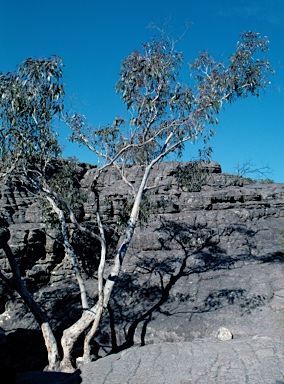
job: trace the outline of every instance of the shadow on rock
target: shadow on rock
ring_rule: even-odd
[[[143,255],[138,255],[132,271],[124,273],[116,284],[108,308],[108,313],[102,320],[100,331],[96,339],[96,349],[95,358],[100,357],[98,351],[108,354],[115,353],[128,348],[138,343],[142,346],[146,344],[147,327],[159,313],[167,317],[174,316],[184,317],[190,321],[192,315],[213,311],[218,311],[226,307],[234,308],[237,316],[248,314],[253,310],[266,304],[266,296],[259,294],[251,294],[243,287],[238,287],[238,281],[233,288],[222,287],[218,289],[211,289],[201,302],[196,302],[196,293],[194,287],[194,283],[206,278],[208,273],[224,270],[232,270],[247,262],[267,263],[274,255],[262,257],[253,256],[255,232],[247,229],[240,225],[232,226],[218,231],[198,223],[191,224],[162,220],[160,226],[157,230],[160,235],[160,251],[155,253],[150,257]],[[220,245],[220,232],[229,231],[245,236],[247,252],[230,257]],[[191,276],[193,283],[191,287],[192,294],[188,285],[186,293],[181,292],[180,288],[184,278]],[[283,254],[277,256],[277,262],[284,262]]]
[[[13,372],[17,371],[34,370],[42,370],[46,366],[48,362],[47,360],[46,349],[41,331],[39,330],[16,329],[3,336],[3,342],[1,343],[0,358],[0,362],[1,370]]]
[[[82,380],[80,376],[81,372],[82,371],[78,370],[72,374],[57,372],[28,372],[20,373],[16,374],[15,381],[14,379],[14,384],[62,384],[73,384],[82,383]],[[5,382],[10,384],[12,382],[10,381]]]

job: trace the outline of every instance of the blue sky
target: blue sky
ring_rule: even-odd
[[[185,64],[194,59],[200,50],[209,50],[216,59],[225,59],[234,51],[236,42],[241,33],[247,30],[256,31],[270,39],[270,50],[266,55],[277,73],[271,78],[272,84],[259,98],[251,98],[239,101],[225,109],[220,116],[216,135],[211,143],[214,152],[212,158],[221,164],[223,172],[233,173],[236,165],[249,161],[260,167],[268,165],[273,172],[267,176],[278,182],[284,182],[284,161],[283,157],[284,129],[284,0],[278,0],[174,0],[145,0],[141,1],[117,0],[0,0],[1,11],[0,30],[0,72],[15,71],[16,65],[29,57],[50,56],[54,54],[61,56],[65,65],[64,72],[64,81],[66,85],[66,97],[80,113],[84,113],[94,126],[110,124],[115,117],[125,113],[120,98],[114,91],[122,60],[134,49],[139,49],[141,43],[150,39],[154,32],[146,27],[152,22],[161,26],[165,19],[170,20],[171,30],[177,34],[183,32],[186,21],[190,21],[190,29],[177,48],[183,52],[185,59]],[[80,160],[92,163],[96,160],[87,149],[71,146],[62,135],[62,140],[65,146],[64,156],[77,156]],[[196,155],[192,146],[188,146],[183,158],[186,162]]]

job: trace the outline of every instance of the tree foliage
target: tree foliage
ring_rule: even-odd
[[[181,52],[176,51],[174,42],[164,37],[160,38],[155,38],[149,43],[143,44],[141,51],[134,50],[122,63],[119,80],[116,85],[116,91],[120,94],[130,113],[131,118],[127,121],[120,117],[115,119],[112,125],[95,129],[86,125],[85,116],[74,114],[68,121],[73,131],[72,139],[81,143],[86,144],[107,162],[148,164],[153,160],[174,151],[181,153],[185,141],[196,141],[201,135],[206,142],[216,132],[210,128],[205,134],[204,129],[207,123],[218,123],[218,115],[225,101],[231,103],[238,98],[244,98],[250,95],[258,96],[261,89],[265,88],[268,82],[267,76],[272,72],[269,61],[260,55],[268,49],[268,41],[266,37],[262,38],[258,33],[246,32],[241,37],[237,45],[235,53],[229,58],[227,63],[216,61],[206,52],[202,52],[194,62],[189,65],[189,81],[185,84],[180,78],[180,72],[184,59]]]
[[[206,182],[208,175],[208,170],[204,166],[205,164],[199,161],[189,163],[184,166],[178,165],[176,173],[176,178],[178,187],[189,192],[200,192],[204,183]]]
[[[58,134],[54,129],[53,124],[55,116],[59,116],[63,110],[64,86],[62,82],[62,60],[58,57],[53,57],[49,59],[28,59],[18,66],[18,70],[14,72],[9,72],[6,74],[0,73],[0,119],[1,123],[0,132],[0,155],[2,159],[6,164],[10,161],[14,162],[31,163],[42,165],[49,157],[57,157],[60,153],[60,147],[58,141]]]

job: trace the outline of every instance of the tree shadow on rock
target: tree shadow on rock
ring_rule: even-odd
[[[100,262],[101,244],[97,239],[94,239],[87,234],[85,234],[78,230],[74,230],[72,237],[72,245],[76,254],[77,254],[80,266],[87,277],[93,277],[97,272],[98,267]],[[112,258],[115,252],[116,248],[119,238],[118,234],[109,226],[104,226],[106,242],[108,243],[106,259],[108,260]],[[90,230],[99,235],[98,227],[93,223],[88,222],[83,224]]]
[[[5,336],[5,343],[1,344],[0,357],[2,369],[7,372],[15,372],[30,370],[43,370],[48,363],[46,353],[46,349],[42,335],[41,330],[31,330],[19,328],[9,332]]]
[[[231,256],[220,246],[220,237],[225,229],[216,230],[208,227],[207,224],[194,223],[192,224],[161,220],[161,224],[157,231],[159,232],[160,252],[155,252],[150,256],[138,256],[132,271],[123,275],[116,285],[108,309],[108,315],[103,318],[100,330],[102,336],[97,337],[97,341],[107,353],[114,353],[130,347],[136,342],[139,334],[141,346],[146,344],[145,337],[149,323],[153,320],[158,313],[168,316],[182,316],[186,313],[189,317],[195,314],[216,311],[229,306],[237,306],[240,315],[247,313],[265,304],[266,297],[262,295],[256,295],[250,296],[246,290],[240,287],[216,289],[212,289],[201,303],[195,304],[195,293],[190,293],[177,292],[176,285],[182,278],[202,276],[208,272],[233,269],[238,262],[256,261],[262,263],[270,260],[254,256],[252,251],[255,247],[254,240],[255,232],[240,225],[230,229],[243,236],[248,246],[248,253]],[[190,306],[185,305],[190,301]]]
[[[71,374],[59,372],[30,372],[18,373],[15,377],[14,384],[62,384],[73,384],[82,383],[82,379],[80,376],[81,371],[78,370]]]

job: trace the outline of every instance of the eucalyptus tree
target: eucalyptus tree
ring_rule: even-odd
[[[95,235],[101,242],[101,259],[98,275],[99,286],[98,301],[93,307],[84,309],[81,316],[74,324],[64,331],[61,341],[63,353],[59,368],[64,371],[72,371],[71,355],[74,344],[80,335],[88,329],[85,339],[83,362],[90,362],[90,342],[99,325],[101,317],[107,306],[115,283],[119,277],[122,265],[135,232],[143,199],[149,190],[158,186],[149,184],[149,177],[155,165],[172,153],[182,154],[186,142],[194,143],[199,139],[204,140],[204,146],[216,132],[209,127],[218,123],[218,115],[226,104],[251,95],[258,96],[261,89],[265,89],[268,83],[268,77],[272,72],[269,61],[263,56],[268,47],[268,40],[253,32],[246,32],[241,35],[235,51],[226,62],[215,61],[207,52],[200,53],[196,60],[189,64],[189,75],[186,83],[181,80],[180,73],[184,59],[182,53],[176,50],[176,42],[164,36],[156,37],[151,41],[143,44],[141,50],[135,50],[122,61],[119,80],[116,85],[116,89],[129,113],[129,120],[117,116],[109,126],[94,128],[88,124],[85,116],[75,113],[71,115],[63,109],[63,89],[58,59],[35,61],[36,69],[41,68],[39,76],[33,66],[24,68],[27,79],[23,78],[17,91],[21,96],[21,88],[28,90],[28,101],[14,103],[13,90],[18,85],[17,74],[1,75],[0,86],[5,95],[0,103],[1,133],[0,147],[2,158],[8,159],[14,156],[16,163],[7,168],[10,173],[16,164],[24,167],[27,178],[33,176],[33,182],[46,197],[55,211],[59,208],[58,215],[67,234],[65,246],[68,251],[68,236],[65,218],[67,214],[72,222],[83,232],[88,231],[83,223],[78,223],[72,211],[72,206],[48,184],[45,173],[46,165],[50,159],[59,155],[58,143],[56,133],[52,128],[52,120],[55,115],[60,116],[72,131],[71,138],[74,142],[85,145],[97,158],[98,168],[92,184],[92,189],[96,196],[97,227],[100,235]],[[108,276],[104,275],[106,245],[103,225],[100,214],[98,183],[100,177],[108,167],[116,167],[134,197],[129,209],[128,221],[114,256],[111,270]],[[135,164],[141,168],[142,176],[136,188],[127,178],[127,167]],[[27,162],[34,159],[38,162],[35,173],[27,169]],[[206,152],[210,156],[210,147]]]
[[[63,110],[63,103],[64,89],[61,81],[62,75],[62,63],[60,58],[54,57],[48,60],[28,58],[23,64],[18,66],[17,72],[0,73],[0,144],[1,166],[1,181],[6,183],[16,170],[21,183],[27,184],[27,179],[32,180],[35,184],[42,183],[48,162],[59,155],[60,149],[57,138],[57,134],[52,127],[54,116]],[[11,267],[12,275],[10,279],[1,272],[2,280],[9,282],[25,301],[37,320],[42,330],[48,352],[49,370],[57,369],[59,356],[56,341],[49,323],[48,319],[29,293],[24,284],[14,256],[8,244],[2,243],[1,247],[5,251]]]
[[[1,94],[0,105],[0,143],[1,165],[0,179],[2,183],[12,183],[16,180],[40,198],[45,200],[50,209],[56,216],[59,223],[62,240],[55,239],[63,245],[66,255],[71,260],[80,290],[82,309],[85,310],[89,309],[85,285],[80,269],[77,256],[71,244],[69,231],[66,219],[69,215],[80,229],[101,242],[101,260],[105,259],[104,233],[99,236],[78,223],[72,210],[73,205],[78,197],[78,185],[75,189],[71,162],[61,159],[61,147],[58,141],[58,133],[54,127],[64,111],[64,85],[62,81],[62,60],[58,57],[53,57],[49,59],[28,59],[18,67],[18,71],[0,75],[0,90]],[[14,256],[6,241],[1,246],[7,256],[12,272],[12,279],[1,272],[0,278],[14,288],[20,295],[34,315],[42,330],[48,354],[48,370],[57,370],[59,366],[59,356],[57,343],[50,326],[48,318],[39,307],[25,286]],[[57,172],[61,168],[60,175],[53,175],[56,164]]]
[[[155,186],[148,185],[149,176],[155,164],[174,152],[181,154],[187,141],[195,142],[202,137],[205,143],[215,134],[214,130],[208,128],[208,124],[218,124],[217,116],[226,102],[231,103],[240,98],[244,98],[250,95],[258,96],[261,89],[265,88],[268,83],[268,75],[272,72],[269,61],[261,56],[268,48],[267,37],[261,38],[258,33],[247,32],[242,34],[235,51],[229,58],[227,63],[216,61],[206,52],[202,52],[193,63],[189,64],[190,79],[188,83],[184,83],[178,78],[183,61],[183,54],[176,50],[175,43],[167,38],[155,38],[150,42],[142,45],[142,49],[133,51],[122,63],[119,80],[115,89],[121,96],[130,114],[130,119],[116,118],[111,126],[94,129],[87,124],[84,116],[76,114],[65,120],[72,130],[72,140],[85,145],[99,158],[101,166],[97,173],[97,179],[106,167],[113,166],[119,170],[123,179],[128,185],[134,196],[124,237],[115,255],[113,268],[104,285],[103,298],[103,307],[106,308],[115,282],[119,276],[122,264],[136,227],[142,200],[146,193]],[[83,361],[89,361],[89,353],[88,342],[96,330],[103,309],[98,302],[89,312],[84,312],[79,320],[65,332],[63,345],[65,364],[69,364],[71,347],[78,331],[83,329],[95,319],[92,327],[86,339]],[[127,180],[126,165],[138,164],[144,171],[137,189]],[[96,178],[94,184],[98,183]]]

